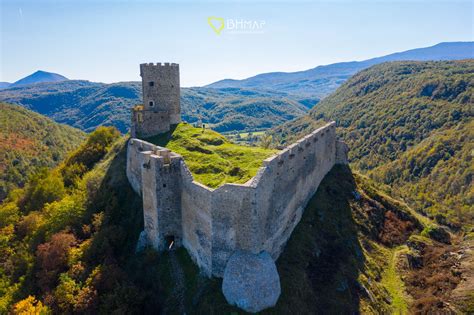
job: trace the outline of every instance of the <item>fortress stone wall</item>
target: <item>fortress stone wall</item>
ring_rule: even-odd
[[[264,161],[256,176],[244,184],[228,184],[212,189],[195,181],[181,156],[166,149],[138,139],[131,139],[128,144],[127,175],[132,186],[143,198],[146,242],[159,250],[164,250],[171,238],[177,246],[184,246],[198,266],[209,276],[222,277],[228,260],[235,251],[242,250],[257,254],[263,251],[269,252],[274,261],[278,258],[296,225],[300,220],[305,207],[324,177],[336,163],[347,163],[347,148],[345,144],[336,140],[335,122],[320,128],[273,156]]]
[[[171,244],[185,247],[194,261],[207,276],[223,277],[223,292],[228,302],[237,305],[247,311],[256,312],[275,304],[281,291],[278,273],[274,262],[282,252],[285,245],[302,216],[304,209],[324,177],[336,163],[347,164],[347,146],[336,139],[335,122],[328,123],[280,152],[264,161],[256,176],[244,184],[228,184],[212,189],[195,181],[182,156],[171,151],[139,139],[154,136],[170,130],[172,125],[180,122],[180,103],[179,66],[175,64],[140,64],[143,93],[143,105],[137,106],[132,110],[131,138],[128,143],[126,173],[132,188],[143,197],[144,230],[140,236],[139,247],[149,245],[160,251],[164,250]]]
[[[142,80],[143,104],[135,107],[132,113],[132,124],[131,133],[133,137],[147,137],[162,133],[170,130],[170,126],[181,122],[180,113],[180,88],[179,65],[174,63],[146,63],[140,65],[140,73]]]

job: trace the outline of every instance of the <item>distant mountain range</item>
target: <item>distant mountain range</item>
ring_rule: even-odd
[[[47,83],[54,82],[67,81],[67,78],[59,74],[38,70],[32,74],[21,79],[13,83],[5,82],[0,82],[0,89],[5,88],[9,88],[22,86],[39,83]]]
[[[225,79],[205,86],[211,88],[246,88],[272,90],[276,90],[299,95],[300,97],[307,96],[322,98],[331,93],[345,81],[354,74],[373,65],[390,61],[404,61],[411,60],[415,61],[442,60],[454,60],[474,58],[474,42],[446,42],[429,47],[414,49],[362,61],[343,62],[326,65],[303,71],[295,72],[274,72],[261,74],[242,80]]]
[[[453,42],[440,44],[430,47],[410,50],[364,61],[338,63],[298,72],[288,73],[279,72],[262,74],[243,80],[223,80],[204,87],[183,88],[181,93],[182,109],[182,118],[190,123],[201,122],[219,132],[242,131],[251,131],[271,128],[303,115],[323,98],[334,91],[344,82],[355,73],[376,64],[396,60],[445,60],[474,58],[474,42]],[[68,124],[86,131],[91,131],[101,125],[113,125],[123,133],[127,132],[130,122],[130,108],[141,102],[141,82],[124,82],[109,84],[75,80],[70,80],[58,74],[38,71],[33,74],[14,83],[0,90],[0,101],[22,105],[27,108],[48,116],[59,122]]]

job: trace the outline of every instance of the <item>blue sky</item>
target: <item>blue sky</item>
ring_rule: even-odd
[[[39,69],[59,73],[73,79],[84,79],[101,82],[111,82],[140,80],[138,63],[164,61],[180,63],[182,86],[199,86],[226,78],[240,79],[264,72],[305,70],[320,65],[343,61],[361,60],[409,49],[429,46],[446,41],[474,41],[473,1],[454,0],[446,1],[369,1],[228,1],[224,2],[208,1],[193,2],[189,1],[68,1],[17,1],[1,0],[1,56],[0,81],[13,82]],[[224,19],[225,28],[218,36],[207,23],[210,15]],[[245,21],[254,28],[235,30],[228,28],[239,21]],[[219,27],[219,21],[213,20],[214,25]]]

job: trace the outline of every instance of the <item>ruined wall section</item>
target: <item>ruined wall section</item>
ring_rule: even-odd
[[[132,116],[131,133],[132,137],[141,137],[145,138],[169,131],[170,129],[170,112],[162,110],[160,111],[141,109],[141,107],[138,107],[132,110]]]
[[[213,190],[195,181],[191,173],[183,160],[181,166],[181,176],[182,188],[181,197],[183,233],[183,246],[187,249],[189,254],[195,262],[206,275],[212,276],[212,244],[213,240],[212,231],[212,196]]]
[[[323,178],[335,164],[347,161],[347,146],[336,142],[335,123],[330,123],[301,139],[276,155],[265,160],[257,175],[245,184],[226,184],[216,189],[212,189],[196,182],[181,156],[171,152],[170,165],[165,166],[164,148],[158,147],[136,139],[131,140],[129,144],[127,175],[136,191],[143,191],[145,226],[146,234],[151,244],[158,249],[163,248],[163,237],[168,234],[179,238],[181,243],[188,251],[191,257],[206,275],[222,276],[228,260],[236,250],[244,250],[257,254],[262,251],[267,251],[276,260],[300,219],[309,200],[314,194]]]
[[[264,161],[264,166],[256,177],[252,185],[256,187],[256,199],[257,217],[260,229],[255,232],[260,232],[261,244],[261,249],[270,253],[273,259],[277,259],[294,229],[300,220],[305,207],[310,199],[314,194],[325,175],[329,172],[336,162],[336,142],[335,123],[330,123],[301,139],[288,147],[279,154]]]
[[[252,252],[259,253],[261,248],[258,243],[258,227],[255,223],[256,205],[256,198],[255,189],[248,185],[230,184],[226,184],[213,191],[212,197],[212,274],[220,277],[223,276],[224,270],[228,260],[233,253],[237,250],[247,250]]]
[[[148,142],[134,138],[133,138],[128,141],[127,148],[127,157],[126,174],[129,181],[132,187],[137,194],[142,195],[142,173],[141,169],[144,163],[144,156],[141,152],[147,151],[151,151],[156,150],[156,146]]]
[[[182,189],[180,178],[182,157],[164,148],[159,147],[155,147],[154,150],[142,152],[144,162],[141,169],[144,218],[145,233],[148,241],[155,248],[159,250],[165,249],[169,242],[173,241],[175,246],[181,246],[183,235],[182,229],[181,194]]]

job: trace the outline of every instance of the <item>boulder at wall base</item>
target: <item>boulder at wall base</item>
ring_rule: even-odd
[[[236,251],[230,258],[225,267],[222,287],[223,293],[228,303],[236,306],[248,312],[258,312],[267,308],[275,305],[281,293],[280,280],[275,264],[269,253],[264,251],[259,254],[254,254],[244,251]]]

